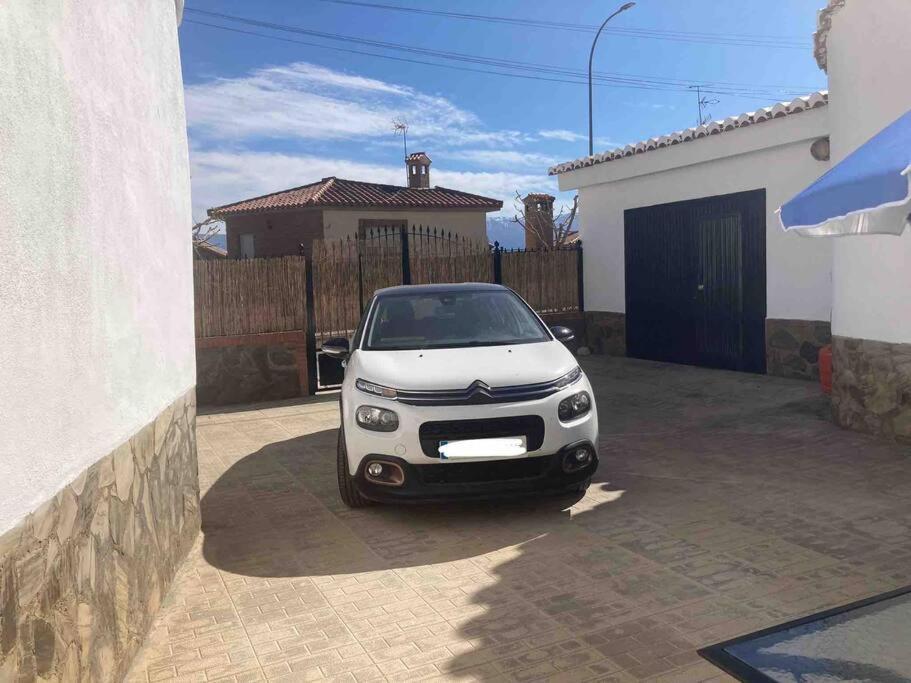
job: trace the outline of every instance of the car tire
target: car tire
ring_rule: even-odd
[[[350,508],[359,508],[369,505],[369,501],[361,495],[355,486],[353,479],[348,473],[347,453],[344,436],[344,429],[340,426],[338,431],[337,452],[337,477],[340,496],[345,505]]]

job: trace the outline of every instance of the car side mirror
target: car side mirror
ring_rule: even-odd
[[[328,356],[341,360],[345,360],[348,356],[350,351],[349,343],[346,338],[338,337],[328,339],[324,342],[321,348],[321,351]]]
[[[565,326],[553,326],[549,329],[556,339],[564,344],[574,340],[575,338],[574,332],[569,328]]]

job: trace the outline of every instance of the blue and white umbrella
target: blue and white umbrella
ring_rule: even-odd
[[[909,111],[869,140],[777,211],[783,229],[809,236],[867,234],[887,234],[900,235],[906,226],[911,224],[911,116]]]

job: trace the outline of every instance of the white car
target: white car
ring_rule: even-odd
[[[498,285],[471,283],[393,287],[377,291],[367,308],[350,345],[344,337],[325,341],[322,352],[346,362],[340,399],[341,417],[337,454],[338,483],[342,500],[356,508],[370,501],[389,502],[434,501],[586,489],[597,466],[598,421],[591,384],[564,343],[572,339],[572,331],[564,327],[549,328],[514,291]]]

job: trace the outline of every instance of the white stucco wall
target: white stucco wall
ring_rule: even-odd
[[[445,230],[478,241],[487,242],[486,223],[486,214],[482,211],[382,211],[325,209],[323,213],[324,236],[328,239],[338,239],[357,234],[360,219],[407,220],[409,226],[423,226]]]
[[[847,0],[845,6],[834,15],[828,38],[828,69],[830,90],[833,161],[838,161],[911,108],[911,41],[908,36],[911,25],[911,0]],[[868,235],[834,239],[833,333],[841,336],[907,343],[911,342],[911,231],[906,230],[902,236]]]
[[[829,320],[831,307],[831,244],[782,232],[774,210],[826,171],[830,164],[812,159],[809,148],[812,141],[828,133],[827,106],[771,121],[573,171],[559,177],[560,190],[579,189],[583,239],[586,309],[625,313],[624,210],[664,203],[766,188],[767,317],[807,320]]]
[[[7,0],[0,4],[0,305],[0,534],[143,426],[195,383],[188,155],[174,0],[120,0],[113,2],[66,0]]]

